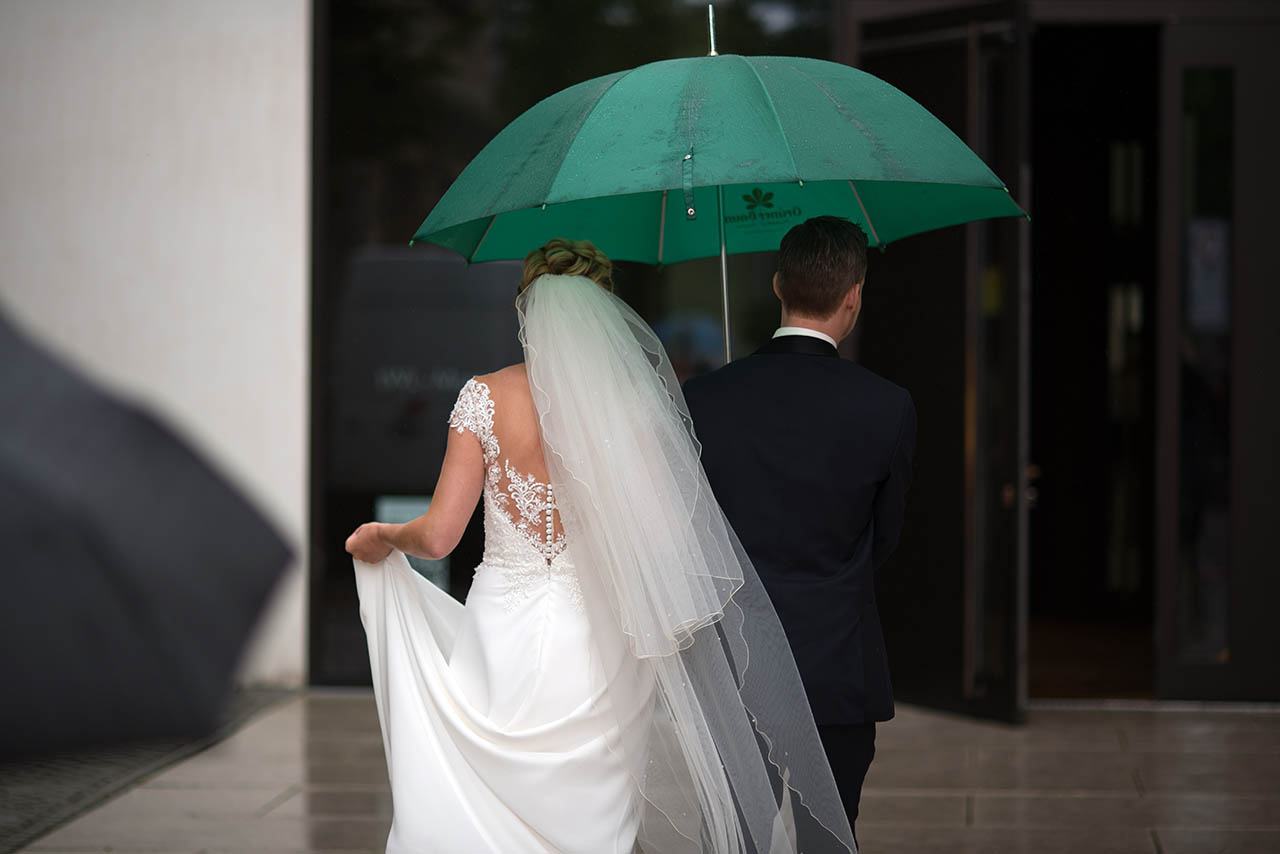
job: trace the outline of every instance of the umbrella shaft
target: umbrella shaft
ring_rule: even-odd
[[[729,303],[726,242],[725,231],[725,218],[723,192],[723,186],[717,186],[718,215],[720,246],[720,258],[722,293],[722,306],[725,364],[731,362],[731,349]]]

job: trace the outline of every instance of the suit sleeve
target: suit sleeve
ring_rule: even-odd
[[[912,463],[916,441],[917,417],[913,401],[909,393],[905,393],[897,441],[890,462],[888,475],[877,491],[873,506],[873,566],[878,569],[897,546],[903,523],[906,495],[911,481]]]

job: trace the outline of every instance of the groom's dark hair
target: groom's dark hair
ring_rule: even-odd
[[[790,229],[781,241],[778,263],[778,291],[788,312],[810,318],[823,319],[832,315],[852,286],[864,280],[867,267],[867,236],[858,225],[845,218],[833,216],[821,216],[808,219]]]

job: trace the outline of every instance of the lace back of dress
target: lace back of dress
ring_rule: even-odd
[[[468,430],[475,434],[483,447],[486,470],[486,489],[495,508],[537,549],[548,564],[564,549],[565,540],[554,493],[542,454],[535,409],[526,388],[510,389],[510,399],[496,399],[488,384],[473,378],[463,387],[450,419],[450,425],[459,432]]]

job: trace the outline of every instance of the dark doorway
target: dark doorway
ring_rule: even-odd
[[[872,255],[857,346],[859,362],[910,389],[920,416],[915,468],[902,540],[893,558],[877,574],[876,585],[898,700],[1014,722],[1025,717],[1025,499],[1026,457],[1024,263],[1028,224],[1022,219],[1002,219],[917,235]],[[905,91],[963,138],[1022,202],[1027,152],[1025,142],[1026,22],[1013,3],[978,3],[920,15],[863,21],[858,36],[860,67]]]
[[[1032,323],[1031,457],[1038,482],[1030,535],[1029,695],[1033,697],[1151,697],[1153,693],[1153,566],[1155,327],[1158,244],[1156,196],[1160,32],[1156,26],[1044,26],[1035,31],[1032,53],[1032,153],[1036,217],[1032,250]]]

